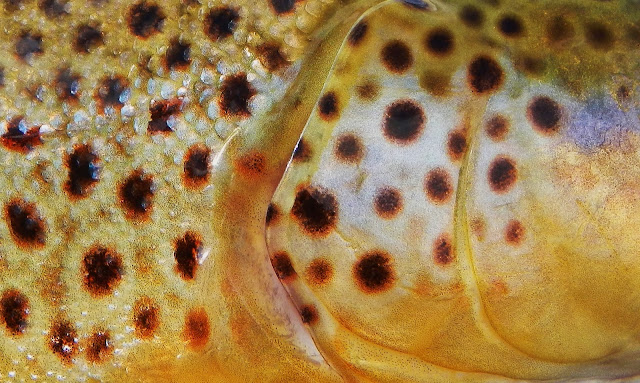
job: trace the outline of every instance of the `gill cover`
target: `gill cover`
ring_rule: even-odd
[[[271,261],[325,360],[348,381],[397,382],[473,381],[503,379],[611,379],[640,376],[640,205],[638,47],[629,37],[639,18],[638,2],[503,2],[504,10],[483,13],[473,3],[436,1],[425,3],[387,1],[369,10],[358,20],[342,44],[295,151],[269,207],[267,239]]]

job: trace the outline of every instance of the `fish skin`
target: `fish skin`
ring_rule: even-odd
[[[238,21],[224,22],[214,32],[203,27],[209,13],[222,4],[163,0],[160,11],[139,27],[137,38],[126,25],[132,3],[113,1],[4,3],[2,38],[4,85],[0,92],[4,130],[16,126],[0,151],[5,169],[0,175],[4,224],[0,229],[0,294],[16,288],[29,299],[26,327],[16,335],[5,318],[0,339],[0,378],[16,381],[58,380],[168,382],[293,381],[297,382],[516,381],[537,379],[636,380],[638,375],[637,273],[640,263],[633,258],[637,183],[638,41],[632,37],[640,16],[637,1],[581,2],[476,2],[485,19],[480,29],[464,25],[459,16],[467,2],[296,2],[290,12],[278,16],[274,10],[288,2],[233,3],[220,19],[237,12]],[[337,227],[327,234],[306,234],[291,207],[303,184],[326,186],[338,196]],[[578,26],[582,14],[615,30],[615,46],[587,46],[577,26],[572,39],[549,42],[540,37],[550,15],[563,15]],[[402,137],[389,140],[380,134],[385,108],[396,99],[416,99],[427,117],[417,139],[422,146]],[[393,253],[391,284],[380,291],[357,283],[357,257],[374,243]],[[107,247],[122,266],[102,289],[89,288],[86,253],[98,246]],[[367,139],[358,175],[351,164],[335,164],[333,143],[344,125]],[[540,134],[526,113],[533,96],[548,95],[562,104],[561,126]],[[97,158],[79,196],[69,192],[69,160],[82,144],[89,144]],[[375,186],[394,182],[405,198],[400,213],[380,219],[366,198],[374,197]],[[425,166],[438,165],[452,174],[452,191],[432,205],[424,189]],[[456,46],[450,56],[425,51],[423,32],[434,26],[451,26]],[[379,62],[383,43],[392,37],[408,42],[414,58],[408,69]],[[495,59],[505,76],[496,84],[469,80],[469,64],[479,53]],[[516,160],[518,179],[492,190],[486,171],[498,155]],[[43,225],[36,242],[12,228],[7,205],[13,201]],[[186,156],[195,144],[211,149],[206,179],[185,181]],[[73,30],[83,24],[101,27],[103,40],[82,54],[73,49]],[[167,69],[166,48],[174,41],[191,43],[191,62],[181,69]],[[336,265],[327,286],[312,285],[307,265],[319,255]],[[502,14],[524,14],[525,35],[506,38],[495,26]],[[153,180],[137,210],[126,204],[125,179]],[[495,112],[511,116],[509,132],[497,142],[485,133],[486,122]],[[432,259],[433,238],[446,232],[453,248],[443,268]],[[136,312],[149,302],[158,308],[158,327],[141,332]],[[188,232],[198,241],[195,263],[178,263],[178,243],[189,243]],[[518,245],[504,243],[505,225],[516,217],[525,229]],[[467,144],[456,159],[444,149],[452,131],[463,133]],[[16,36],[27,36],[20,49],[31,48],[42,34],[42,52],[16,56]],[[55,333],[61,323],[73,327],[68,353],[54,352],[66,333]],[[110,98],[104,78],[121,79],[126,92]],[[39,126],[40,136],[16,146],[15,136]],[[374,85],[372,101],[357,99],[365,78]],[[284,249],[290,254],[293,272],[272,258]],[[97,353],[93,335],[108,332],[109,345]],[[361,22],[369,25],[359,46],[351,41]],[[80,78],[68,93],[54,78]],[[336,91],[337,114],[323,95]],[[266,43],[281,49],[265,57]],[[273,222],[264,227],[269,206]],[[219,32],[233,24],[231,35]],[[531,320],[544,312],[546,321]],[[560,196],[576,202],[568,207]]]

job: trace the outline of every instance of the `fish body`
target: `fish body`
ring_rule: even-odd
[[[3,119],[0,153],[3,221],[0,231],[0,378],[7,381],[274,382],[415,382],[565,380],[637,380],[640,375],[640,278],[639,243],[640,5],[637,1],[319,1],[207,2],[189,1],[5,1],[2,15],[0,113]]]

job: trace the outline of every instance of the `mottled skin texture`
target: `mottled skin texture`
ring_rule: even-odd
[[[637,380],[640,375],[639,149],[640,5],[637,1],[390,1],[324,2],[312,0],[217,3],[191,0],[154,2],[5,0],[0,14],[3,84],[0,90],[1,141],[0,310],[0,379],[9,381],[274,382],[423,382],[542,380]]]

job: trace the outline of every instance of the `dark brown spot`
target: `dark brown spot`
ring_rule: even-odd
[[[46,16],[50,18],[54,18],[62,16],[68,14],[67,9],[66,11],[67,2],[63,0],[41,0],[39,3],[39,8],[44,12]]]
[[[492,117],[487,121],[485,126],[485,130],[487,134],[492,140],[497,141],[502,141],[505,137],[509,130],[509,126],[510,124],[506,117],[499,114]]]
[[[18,10],[22,7],[24,0],[3,0],[4,8],[7,12],[14,12]]]
[[[497,157],[489,166],[488,178],[489,184],[494,192],[501,194],[509,191],[517,180],[517,169],[515,163],[512,159],[505,157]]]
[[[174,256],[176,263],[176,270],[184,280],[193,280],[195,277],[202,249],[202,240],[196,233],[189,231],[183,236],[177,239],[174,244]]]
[[[326,236],[334,227],[337,221],[338,209],[338,203],[334,195],[328,191],[321,188],[313,187],[306,187],[298,190],[291,212],[296,221],[307,234],[322,237]]]
[[[454,46],[454,37],[452,33],[446,28],[438,28],[429,32],[426,38],[425,42],[425,46],[427,50],[431,53],[435,55],[442,56],[449,54],[453,50]]]
[[[210,158],[211,150],[206,146],[202,144],[193,144],[188,150],[184,158],[184,181],[187,186],[191,188],[197,188],[201,187],[209,181],[211,171]]]
[[[26,249],[35,248],[40,248],[45,245],[46,237],[46,226],[44,221],[38,212],[35,204],[19,199],[15,199],[5,205],[5,215],[9,229],[13,238],[19,247]]]
[[[173,132],[172,126],[173,126],[175,122],[174,117],[180,112],[182,105],[182,101],[179,99],[172,99],[170,100],[166,100],[158,101],[152,104],[149,109],[151,118],[148,124],[147,132],[151,134],[155,134],[159,133],[166,134]]]
[[[5,326],[8,332],[12,335],[19,335],[25,332],[28,325],[28,319],[30,312],[30,306],[28,298],[21,292],[15,289],[8,289],[10,290],[5,290],[0,299],[0,320]]]
[[[271,256],[271,263],[274,270],[278,278],[284,282],[288,282],[294,279],[297,275],[295,270],[291,262],[291,259],[288,253],[284,251],[280,251],[275,253]]]
[[[334,154],[340,161],[352,164],[356,164],[360,162],[364,154],[364,148],[359,138],[354,134],[346,133],[339,136],[336,141],[334,149]]]
[[[409,69],[413,63],[413,57],[411,50],[407,44],[399,40],[392,40],[385,45],[381,51],[381,59],[383,64],[389,71],[400,74]]]
[[[550,20],[546,27],[546,38],[553,44],[566,42],[574,37],[575,33],[574,27],[571,23],[561,16],[557,16]]]
[[[281,50],[279,45],[275,43],[265,43],[258,46],[256,50],[257,56],[261,63],[267,70],[272,72],[277,71],[282,68],[288,65],[289,63]]]
[[[66,164],[68,168],[68,178],[65,184],[65,189],[70,196],[74,198],[83,198],[87,196],[99,180],[99,175],[100,169],[98,156],[93,151],[92,147],[87,144],[76,146],[73,152],[66,157]]]
[[[4,147],[10,150],[25,154],[32,150],[43,143],[40,134],[40,127],[34,127],[28,128],[25,121],[22,116],[18,116],[9,121],[6,126],[7,130],[1,137],[1,141]]]
[[[373,101],[378,97],[379,93],[379,86],[374,80],[368,79],[356,86],[356,92],[358,96],[361,100],[368,101]]]
[[[524,33],[524,27],[519,17],[515,15],[503,15],[499,20],[497,24],[499,30],[504,36],[513,38],[522,36]]]
[[[451,177],[446,170],[438,168],[431,171],[427,174],[425,181],[425,190],[429,199],[435,203],[440,204],[448,202],[453,192],[453,187]]]
[[[364,254],[355,264],[353,268],[354,277],[359,288],[366,293],[378,293],[388,290],[392,285],[395,279],[395,274],[392,267],[392,261],[390,255],[385,252],[375,250]]]
[[[102,32],[97,25],[82,24],[78,27],[76,31],[76,35],[73,42],[73,47],[76,52],[81,53],[88,53],[92,49],[103,44],[104,43],[103,36]]]
[[[328,121],[333,119],[338,116],[339,112],[338,105],[338,98],[336,92],[332,91],[329,91],[320,98],[318,102],[318,110],[320,117],[324,120]]]
[[[500,65],[492,58],[488,56],[479,56],[473,60],[469,66],[467,77],[473,91],[480,94],[490,92],[496,90],[502,83],[504,75]]]
[[[316,323],[318,319],[318,315],[317,311],[315,307],[311,305],[305,305],[301,307],[300,312],[301,319],[304,324],[312,325],[312,324]]]
[[[93,363],[101,363],[112,356],[113,352],[113,346],[110,335],[109,331],[95,331],[88,340],[86,348],[86,356],[87,360]]]
[[[613,32],[607,27],[599,23],[591,22],[593,23],[588,23],[585,27],[585,36],[588,44],[595,49],[602,50],[609,50],[614,46],[615,38]]]
[[[527,110],[527,117],[537,131],[543,134],[548,135],[555,133],[559,130],[560,126],[561,113],[561,109],[557,102],[546,96],[541,96],[534,99],[533,101],[529,103]]]
[[[75,327],[68,321],[62,320],[64,321],[59,321],[53,324],[50,330],[48,338],[49,347],[63,362],[67,364],[71,363],[73,356],[78,352],[78,346],[77,333]]]
[[[433,246],[433,256],[435,264],[443,265],[447,265],[452,262],[455,256],[454,255],[451,240],[448,234],[442,234],[434,241]]]
[[[149,3],[145,0],[132,5],[127,16],[127,23],[131,32],[136,36],[143,38],[147,38],[157,33],[161,32],[165,17],[165,15],[161,8],[156,3]]]
[[[105,296],[111,294],[114,288],[120,283],[123,273],[122,257],[114,251],[105,247],[99,246],[95,246],[88,251],[83,255],[82,270],[85,289],[90,292],[93,296]]]
[[[169,42],[169,46],[166,52],[165,59],[165,65],[167,69],[172,70],[181,70],[186,68],[190,65],[191,61],[191,45],[188,43],[181,42],[179,38],[174,38]]]
[[[144,174],[142,170],[135,170],[122,182],[119,188],[119,200],[126,214],[127,218],[132,219],[142,219],[147,218],[151,211],[152,207],[152,201],[154,193],[153,176]]]
[[[184,333],[184,337],[191,349],[196,350],[202,349],[208,342],[210,335],[210,327],[209,318],[204,308],[197,308],[189,311],[185,320]]]
[[[293,10],[295,6],[296,0],[269,0],[272,8],[275,12],[276,14],[280,15],[287,14],[293,11]]]
[[[300,138],[294,150],[292,158],[294,162],[305,162],[311,158],[311,149],[309,144],[302,138]]]
[[[317,285],[324,285],[330,281],[332,277],[334,272],[333,267],[329,261],[323,258],[319,258],[314,260],[313,260],[307,269],[307,277],[312,284]]]
[[[368,29],[368,25],[366,21],[360,21],[354,26],[348,36],[348,41],[351,46],[355,46],[359,45],[361,41],[362,41],[366,34]]]
[[[384,187],[377,191],[374,201],[374,208],[376,212],[381,218],[388,219],[394,218],[402,209],[403,205],[403,199],[401,193],[397,189],[389,187]]]
[[[205,16],[204,23],[204,31],[207,36],[214,41],[228,37],[232,35],[237,25],[239,18],[239,13],[234,9],[226,6],[222,6],[213,9]]]
[[[505,229],[505,240],[508,244],[516,246],[520,244],[524,239],[525,233],[525,229],[521,222],[515,220],[511,220],[507,225]]]
[[[5,68],[1,66],[0,67],[0,87],[4,87],[5,85]]]
[[[424,128],[426,119],[425,115],[421,106],[416,102],[412,100],[399,100],[388,106],[384,116],[383,125],[383,131],[386,138],[395,143],[401,145],[410,143],[416,140]]]
[[[485,18],[484,15],[480,9],[476,7],[471,5],[463,6],[459,12],[459,16],[461,20],[466,26],[474,28],[478,28],[482,26]]]
[[[265,156],[261,153],[257,152],[253,152],[246,154],[239,157],[234,161],[234,165],[238,173],[239,173],[248,178],[254,178],[263,174],[264,174],[267,164],[267,160]]]
[[[224,117],[238,117],[245,118],[251,115],[249,108],[249,101],[256,93],[255,89],[250,84],[247,80],[246,74],[241,72],[233,75],[225,76],[225,77],[220,88],[221,93],[218,102],[221,112]]]
[[[57,95],[60,100],[67,101],[73,101],[77,100],[79,93],[79,84],[80,76],[76,73],[71,72],[70,68],[65,68],[60,70],[59,70],[54,83],[55,90]]]
[[[450,89],[450,76],[446,74],[442,74],[434,72],[429,71],[425,71],[420,75],[419,80],[420,86],[429,92],[432,96],[439,97],[445,96],[449,93]]]
[[[42,40],[42,35],[39,33],[33,33],[26,31],[22,32],[15,45],[15,52],[18,57],[23,61],[27,61],[34,55],[43,53]]]
[[[465,132],[459,130],[455,130],[450,132],[448,136],[448,140],[447,144],[448,154],[452,161],[457,161],[461,159],[464,155],[466,151],[467,147],[467,138]]]
[[[632,48],[640,48],[640,23],[636,23],[632,25],[628,27],[627,27],[625,35],[627,40],[629,44]]]
[[[546,65],[544,58],[538,58],[530,56],[524,56],[516,58],[514,65],[518,70],[534,76],[539,76],[545,73]]]
[[[144,339],[152,337],[160,323],[159,312],[159,308],[149,297],[143,297],[135,301],[133,319],[137,337]]]
[[[95,94],[98,105],[101,111],[108,107],[112,107],[119,110],[124,104],[121,98],[122,95],[128,86],[127,80],[120,76],[116,76],[114,77],[107,77],[102,80]]]
[[[270,203],[268,206],[266,213],[265,220],[266,226],[270,226],[277,222],[280,216],[280,210],[277,205],[273,204],[275,203]]]

